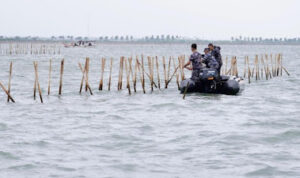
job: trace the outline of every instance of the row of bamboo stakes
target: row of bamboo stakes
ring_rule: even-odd
[[[60,55],[61,53],[61,47],[58,45],[39,44],[35,44],[31,43],[32,44],[24,43],[20,43],[14,44],[8,43],[10,44],[0,44],[0,54],[3,55],[44,55],[48,54],[49,55],[53,55],[57,54]]]
[[[283,66],[282,59],[282,54],[275,54],[274,59],[272,54],[269,55],[267,54],[259,56],[260,55],[255,55],[255,57],[252,68],[250,67],[249,58],[248,56],[245,56],[244,63],[244,71],[243,78],[247,78],[248,79],[248,83],[251,83],[251,79],[255,77],[255,80],[260,80],[264,79],[268,80],[275,77],[282,76],[283,74],[283,70],[288,76],[290,75],[287,69]],[[237,59],[234,55],[231,60],[231,66],[229,70],[227,70],[227,64],[228,58],[226,57],[225,67],[223,69],[222,74],[236,76],[238,77],[238,75]]]
[[[124,57],[120,57],[117,90],[122,90],[123,86],[123,76],[125,72],[126,87],[130,96],[132,93],[132,86],[133,88],[133,92],[137,92],[137,82],[139,81],[144,95],[146,92],[145,82],[148,77],[151,91],[154,91],[154,87],[160,90],[163,88],[167,89],[171,81],[175,76],[178,89],[180,82],[185,79],[185,73],[183,67],[185,63],[185,56],[183,55],[178,57],[176,62],[175,58],[170,57],[167,61],[165,57],[162,57],[163,79],[160,78],[159,60],[157,56],[153,57],[148,56],[146,58],[142,55],[140,59],[137,55],[135,59],[131,57],[128,58]],[[248,56],[245,57],[244,68],[244,78],[248,77],[249,82],[254,76],[256,80],[262,80],[264,76],[266,80],[279,76],[282,76],[283,71],[285,71],[287,75],[290,75],[286,68],[283,66],[281,54],[277,54],[273,60],[272,55],[262,55],[260,59],[258,55],[255,56],[253,67],[250,67],[249,58]],[[90,58],[86,58],[84,65],[79,62],[78,65],[82,74],[79,90],[80,95],[83,89],[93,95],[93,92],[89,83]],[[222,68],[221,73],[224,75],[240,76],[238,74],[237,58],[235,56],[231,58],[230,67],[228,64],[228,58],[225,59],[225,64]],[[39,83],[38,62],[34,60],[33,64],[34,70],[34,76],[33,97],[36,101],[36,93],[38,92],[41,104],[43,102],[42,91]],[[12,61],[10,64],[9,73],[8,88],[6,89],[4,85],[0,82],[0,86],[7,95],[7,102],[11,101],[16,102],[10,94],[11,88],[12,66]],[[98,89],[99,91],[104,90],[104,76],[106,65],[106,58],[101,58],[101,69],[100,80]],[[64,68],[64,59],[62,59],[60,65],[59,88],[58,95],[62,94]],[[113,58],[110,58],[108,84],[107,90],[110,91],[111,89],[112,80]],[[49,60],[48,89],[47,93],[49,96],[51,92],[52,59]],[[145,60],[147,60],[148,69],[146,69]]]

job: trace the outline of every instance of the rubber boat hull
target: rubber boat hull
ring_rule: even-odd
[[[215,80],[209,81],[195,81],[191,79],[186,79],[180,82],[180,89],[181,93],[187,92],[188,93],[194,92],[207,93],[223,94],[230,95],[236,95],[241,92],[244,88],[244,81],[242,78],[233,76],[222,76],[221,75],[220,80],[216,81]]]

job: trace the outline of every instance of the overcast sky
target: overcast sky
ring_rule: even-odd
[[[137,36],[169,34],[208,39],[228,39],[232,36],[238,36],[287,37],[300,37],[300,0],[194,0],[0,0],[0,35],[11,36],[19,35],[20,36],[51,36],[66,35],[98,37],[98,36],[127,35]]]

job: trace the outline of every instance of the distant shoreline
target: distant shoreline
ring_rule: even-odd
[[[257,42],[248,42],[227,41],[218,41],[198,40],[194,40],[174,41],[124,41],[106,41],[92,40],[90,41],[94,41],[98,44],[135,44],[139,44],[143,45],[143,44],[147,45],[164,44],[189,44],[193,43],[202,44],[214,43],[218,45],[291,45],[296,46],[300,45],[300,41],[290,42],[269,42],[265,41]],[[66,43],[72,43],[77,41],[63,40],[45,40],[41,39],[37,40],[15,40],[9,39],[11,40],[0,40],[0,44],[13,43],[57,43],[61,44]]]

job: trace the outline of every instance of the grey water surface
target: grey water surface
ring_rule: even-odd
[[[17,103],[6,103],[7,98],[4,92],[0,91],[0,177],[26,177],[30,178],[37,177],[129,177],[160,177],[164,178],[191,177],[279,177],[300,177],[300,46],[277,45],[222,45],[223,58],[234,55],[238,57],[239,71],[243,75],[244,56],[248,55],[253,63],[254,54],[283,53],[283,64],[292,75],[288,76],[283,72],[283,76],[267,80],[253,81],[245,86],[245,90],[237,96],[200,94],[187,94],[185,101],[179,93],[174,78],[168,89],[155,90],[151,92],[148,78],[146,86],[147,90],[144,95],[138,82],[138,92],[129,96],[124,83],[122,91],[117,91],[118,69],[120,56],[152,55],[160,58],[160,77],[163,78],[161,56],[177,56],[182,54],[190,55],[189,44],[100,44],[95,48],[61,48],[61,55],[0,55],[0,81],[7,87],[9,64],[13,60],[13,73],[11,93]],[[91,58],[89,82],[95,95],[91,96],[87,92],[78,93],[82,75],[77,62],[84,62],[86,56]],[[107,92],[108,72],[110,68],[106,65],[104,80],[104,91],[98,91],[102,57],[114,58],[112,90]],[[39,79],[43,94],[44,103],[33,99],[34,70],[32,61],[38,61]],[[58,96],[59,72],[61,58],[65,59],[62,96]],[[53,61],[51,85],[51,95],[47,96],[49,58]],[[201,50],[206,46],[200,45]],[[188,78],[189,72],[185,71]]]

